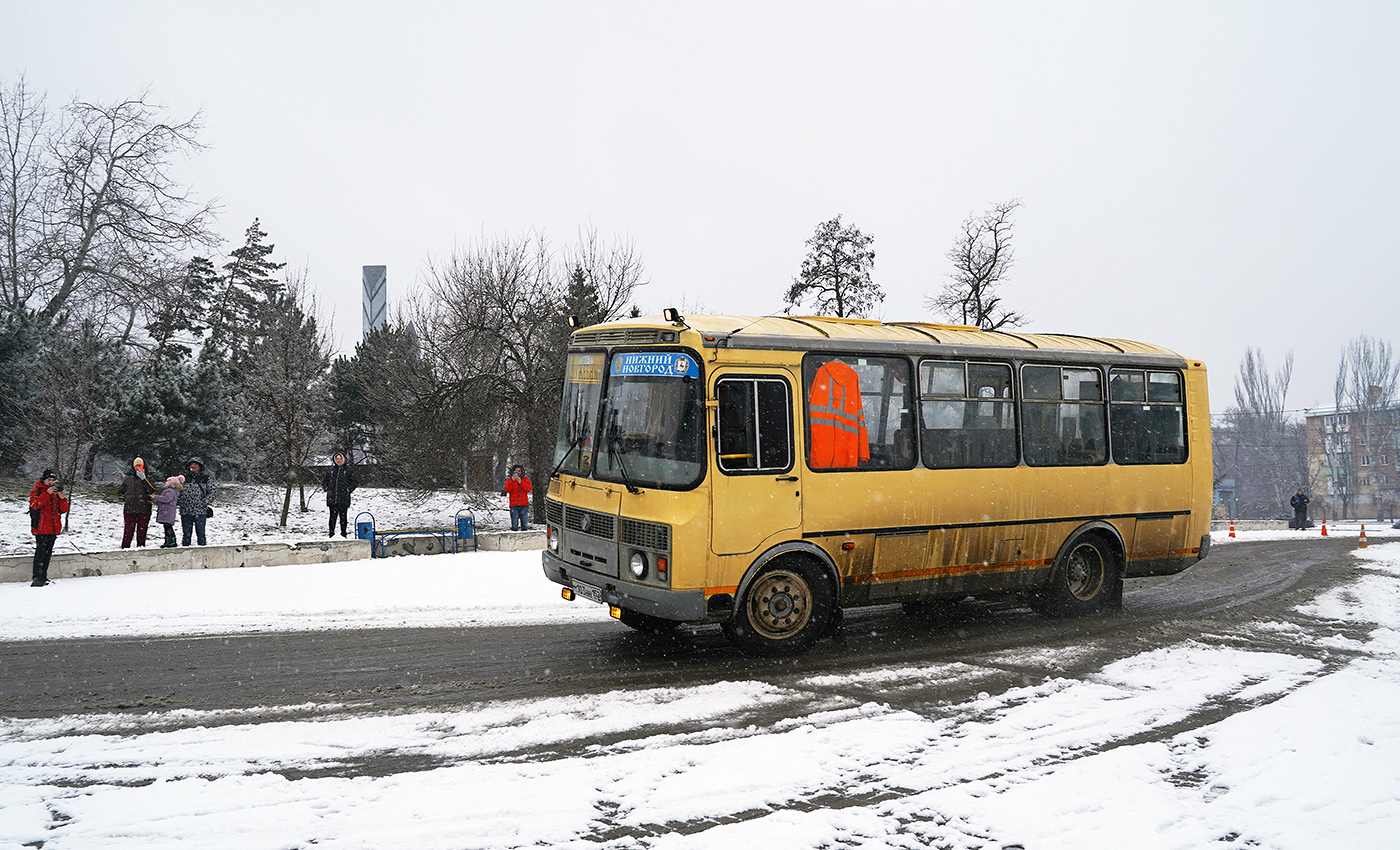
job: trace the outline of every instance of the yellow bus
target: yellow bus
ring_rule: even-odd
[[[571,335],[555,460],[546,498],[547,540],[542,566],[566,597],[608,605],[613,616],[635,629],[658,630],[680,623],[720,623],[732,641],[753,654],[784,654],[806,649],[838,621],[843,607],[893,603],[929,607],[970,596],[1018,593],[1046,614],[1081,614],[1119,607],[1124,578],[1177,574],[1207,554],[1213,477],[1205,365],[1160,347],[1118,339],[984,331],[972,327],[815,317],[682,316],[669,309],[663,315],[585,327]]]

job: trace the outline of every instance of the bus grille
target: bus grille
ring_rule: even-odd
[[[619,329],[581,330],[573,335],[571,345],[575,346],[594,345],[625,345],[675,343],[678,338],[677,332],[651,328],[617,328]]]
[[[662,524],[623,518],[621,522],[621,540],[623,544],[645,549],[663,552],[669,552],[669,526]]]
[[[611,515],[565,505],[564,527],[569,530],[606,540],[615,540],[616,518]]]
[[[562,503],[556,501],[551,499],[547,499],[545,509],[546,523],[557,528],[563,526],[563,519],[564,509]]]

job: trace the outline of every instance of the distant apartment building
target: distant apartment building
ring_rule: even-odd
[[[1339,412],[1334,409],[1311,411],[1306,417],[1309,478],[1313,489],[1310,514],[1316,519],[1394,519],[1400,504],[1400,406],[1383,409]]]

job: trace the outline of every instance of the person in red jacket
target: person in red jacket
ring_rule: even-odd
[[[523,466],[517,465],[512,468],[511,476],[505,484],[503,493],[508,496],[512,531],[521,530],[528,530],[530,495],[532,489],[531,480],[523,475]]]
[[[62,531],[62,515],[70,509],[64,488],[56,482],[56,473],[46,469],[31,492],[29,499],[32,522],[31,531],[35,537],[36,547],[33,562],[31,587],[41,587],[49,584],[47,573],[56,538]]]

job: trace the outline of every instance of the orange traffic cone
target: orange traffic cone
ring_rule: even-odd
[[[1364,523],[1361,527],[1361,529],[1358,548],[1366,548],[1368,547]]]
[[[1228,538],[1235,538],[1236,536],[1233,520],[1231,520],[1229,526]]]
[[[1321,536],[1326,537],[1328,536],[1326,525],[1324,520],[1321,525]]]

